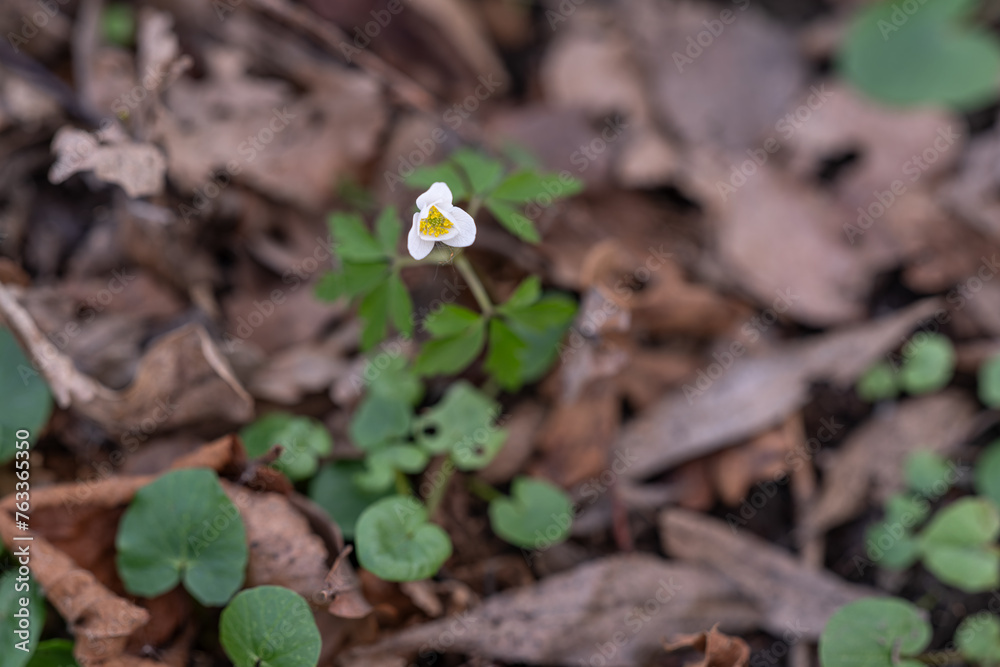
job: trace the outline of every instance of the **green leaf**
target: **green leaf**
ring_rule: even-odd
[[[869,403],[895,398],[899,392],[897,376],[893,368],[886,362],[881,362],[868,369],[858,381],[856,387],[856,393],[860,399]]]
[[[47,385],[42,377],[22,351],[14,336],[8,329],[0,327],[0,404],[3,408],[0,412],[0,464],[13,459],[17,450],[16,443],[23,440],[15,435],[22,429],[30,432],[29,446],[33,445],[42,429],[47,422],[52,410],[53,401]]]
[[[526,346],[520,353],[523,382],[532,382],[542,377],[548,370],[559,354],[559,344],[571,324],[576,313],[576,303],[567,296],[555,294],[544,297],[533,305],[506,313],[506,321],[510,329]]]
[[[500,314],[505,314],[531,306],[538,301],[541,295],[541,280],[536,276],[530,276],[523,280],[508,300],[496,309]]]
[[[383,209],[376,221],[375,225],[376,235],[380,248],[386,256],[391,257],[396,254],[396,250],[402,231],[402,223],[395,207],[391,205]]]
[[[319,300],[333,301],[341,297],[354,298],[369,291],[384,282],[389,272],[389,264],[385,262],[359,263],[344,261],[338,271],[332,271],[324,274],[316,286],[314,293]]]
[[[924,565],[941,581],[967,592],[977,592],[989,590],[1000,585],[1000,557],[992,545],[1000,534],[1000,512],[992,502],[986,499],[967,497],[957,501],[939,511],[919,536]]]
[[[287,588],[269,585],[256,587],[240,592],[221,613],[219,628],[219,638],[225,653],[236,667],[315,667],[319,662],[322,640],[308,603],[301,595]]]
[[[988,612],[984,611],[965,618],[955,632],[955,639],[958,650],[968,661],[980,664],[984,667],[989,667],[1000,664],[1000,618]]]
[[[305,479],[314,475],[318,467],[317,459],[332,452],[332,438],[323,423],[313,418],[282,412],[274,412],[263,416],[241,430],[240,435],[248,455],[253,458],[263,456],[277,443],[285,449],[274,465],[294,481]]]
[[[389,441],[403,438],[409,434],[412,417],[412,407],[404,398],[370,391],[359,405],[351,419],[349,430],[353,443],[360,449],[371,451],[380,445]]]
[[[920,340],[911,340],[903,349],[904,362],[899,374],[899,382],[901,387],[911,394],[921,394],[935,391],[947,385],[953,376],[955,363],[955,350],[950,340],[945,336],[938,334],[931,334]]]
[[[1000,76],[1000,47],[986,24],[975,25],[974,14],[979,4],[978,0],[934,0],[921,4],[914,12],[902,12],[898,3],[887,1],[875,4],[858,13],[849,28],[839,53],[838,64],[842,75],[871,98],[893,105],[946,105],[962,110],[977,109],[997,98],[997,81]]]
[[[424,327],[434,338],[441,338],[454,336],[464,332],[476,325],[482,316],[478,313],[464,307],[449,304],[428,315],[424,321]]]
[[[394,273],[388,280],[389,291],[388,298],[389,319],[396,330],[408,336],[412,336],[414,327],[413,306],[409,292],[398,273]]]
[[[485,340],[485,321],[481,319],[478,323],[460,334],[450,337],[431,340],[424,345],[421,352],[414,365],[414,371],[421,375],[455,374],[463,370],[479,355],[483,348]]]
[[[79,667],[73,653],[74,643],[66,639],[49,639],[39,643],[37,649],[28,662],[26,667]],[[3,665],[9,664],[4,660]]]
[[[405,178],[405,183],[410,187],[416,189],[426,189],[436,182],[445,182],[453,193],[453,202],[458,202],[468,197],[468,189],[456,166],[449,161],[436,165],[419,167],[409,176]]]
[[[358,311],[359,316],[364,322],[360,340],[362,350],[368,350],[386,338],[388,328],[390,299],[390,290],[388,282],[384,282],[372,291],[361,301]]]
[[[500,537],[509,543],[525,549],[545,549],[568,538],[574,514],[572,503],[561,489],[545,481],[526,477],[516,477],[511,484],[511,497],[500,497],[490,502],[488,512],[492,529]]]
[[[461,148],[453,153],[451,160],[464,170],[474,194],[483,195],[491,189],[499,182],[504,170],[503,164],[475,150],[468,148]]]
[[[930,515],[930,505],[926,499],[916,495],[899,493],[890,496],[886,502],[886,522],[901,525],[907,529],[911,529],[924,521]]]
[[[118,3],[114,3],[107,6],[103,11],[101,17],[101,29],[105,40],[111,44],[123,47],[129,47],[133,42],[135,30],[135,18],[133,8],[129,5]]]
[[[181,581],[194,598],[205,606],[217,606],[225,603],[242,585],[248,557],[245,528],[238,510],[225,493],[215,473],[203,468],[167,472],[137,492],[120,522],[116,539],[118,571],[127,591],[134,595],[152,598],[171,590]]]
[[[374,262],[385,259],[388,254],[368,230],[360,216],[350,213],[337,212],[332,214],[328,220],[329,227],[336,243],[335,248],[337,254],[341,259],[359,263]]]
[[[453,384],[439,403],[418,418],[413,425],[416,444],[432,455],[450,453],[459,469],[466,470],[481,468],[488,464],[502,445],[507,435],[506,431],[495,427],[494,422],[499,412],[499,404],[467,382],[460,381]]]
[[[363,377],[369,381],[369,392],[391,398],[395,398],[410,406],[415,406],[421,401],[424,391],[423,384],[417,375],[408,367],[406,358],[402,356],[391,356],[387,351],[376,355],[368,361]]]
[[[946,459],[931,451],[918,451],[911,454],[907,459],[904,466],[904,477],[909,488],[929,497],[941,497],[951,486],[952,467]]]
[[[569,197],[579,193],[583,190],[583,183],[577,179],[570,177],[564,177],[558,174],[542,174],[532,170],[523,170],[514,173],[507,177],[492,193],[491,197],[514,203],[521,203],[534,202],[543,206],[543,196],[554,200]]]
[[[490,197],[485,200],[486,207],[494,216],[500,224],[517,237],[530,243],[537,243],[542,239],[533,222],[516,210],[515,206],[505,201]]]
[[[424,451],[412,445],[404,444],[392,444],[381,448],[365,458],[365,469],[354,476],[354,482],[362,490],[371,493],[385,492],[391,488],[396,479],[397,472],[408,474],[413,474],[421,472],[426,468],[429,458]]]
[[[510,328],[505,322],[498,318],[490,320],[489,333],[489,345],[484,368],[498,383],[501,387],[509,391],[515,391],[524,383],[522,356],[527,346]]]
[[[378,493],[367,492],[354,483],[354,476],[364,470],[364,464],[359,461],[339,461],[323,465],[309,484],[309,497],[322,507],[336,522],[346,539],[350,540],[354,539],[357,519],[364,510],[373,503],[389,494],[384,492]]]
[[[0,663],[5,667],[23,667],[35,651],[44,627],[45,613],[45,604],[39,585],[31,574],[22,582],[16,581],[19,576],[16,569],[12,569],[0,576],[0,630],[3,638],[0,642]],[[30,625],[26,631],[19,627],[19,620],[26,612]],[[27,651],[22,651],[15,646],[24,641]],[[22,598],[27,599],[28,605],[22,607],[20,603]],[[27,583],[28,590],[16,590]],[[17,632],[27,632],[27,635],[18,635]]]
[[[974,486],[977,493],[992,500],[996,505],[1000,506],[1000,440],[995,440],[985,448],[978,458],[974,471]]]
[[[822,667],[922,667],[923,663],[915,659],[907,659],[922,653],[929,645],[932,635],[932,628],[919,609],[907,601],[895,598],[866,598],[845,605],[832,615],[823,631],[819,643],[820,662]],[[896,660],[895,655],[900,655],[903,659]]]
[[[891,522],[887,520],[883,523],[870,526],[866,532],[867,555],[873,562],[877,562],[880,567],[892,570],[904,570],[912,566],[919,558],[920,554],[919,545],[916,539],[898,524]]]
[[[992,409],[1000,408],[1000,355],[996,355],[981,365],[978,375],[978,395],[983,404]]]
[[[446,532],[438,526],[429,523],[426,508],[411,496],[392,496],[376,502],[364,511],[358,520],[356,534],[356,547],[360,564],[375,575],[387,581],[412,581],[425,579],[434,575],[452,554],[452,544]]]

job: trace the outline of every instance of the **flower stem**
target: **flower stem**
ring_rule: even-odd
[[[460,253],[455,255],[454,264],[457,269],[471,289],[473,295],[483,314],[488,317],[492,315],[494,310],[494,306],[477,274],[465,255]]]
[[[426,500],[428,516],[432,518],[434,517],[445,495],[447,488],[456,469],[456,467],[450,458],[446,458],[440,469],[441,477],[437,478],[435,486],[431,490]]]

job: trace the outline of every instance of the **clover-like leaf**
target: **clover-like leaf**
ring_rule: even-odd
[[[152,598],[171,590],[181,581],[194,598],[205,605],[222,605],[242,586],[248,555],[245,528],[237,508],[227,496],[213,471],[201,468],[170,471],[137,491],[119,524],[116,540],[118,572],[127,590],[132,594]]]
[[[310,477],[315,473],[318,467],[318,458],[331,453],[333,443],[329,432],[321,422],[310,417],[275,411],[260,418],[240,431],[240,435],[248,455],[254,458],[265,454],[276,444],[283,446],[283,452],[274,465],[292,480],[296,481]]]
[[[425,579],[434,575],[451,555],[452,545],[447,533],[438,526],[429,523],[426,508],[411,496],[391,496],[375,503],[366,509],[358,519],[356,531],[356,547],[360,564],[375,575],[386,581],[412,581]]]
[[[429,458],[427,454],[416,446],[399,443],[384,446],[366,457],[364,470],[356,474],[353,479],[355,484],[364,491],[370,493],[382,493],[386,491],[392,486],[398,472],[409,474],[413,474],[421,472],[426,468]]]
[[[436,338],[443,338],[457,335],[477,325],[482,316],[478,313],[464,307],[447,304],[426,317],[423,324],[430,335]]]
[[[919,536],[924,565],[941,581],[967,592],[978,592],[992,589],[1000,585],[1000,558],[993,545],[1000,533],[1000,510],[988,499],[967,497],[957,501],[939,511]]]
[[[902,353],[905,360],[899,372],[899,382],[901,387],[911,394],[921,394],[935,391],[947,385],[953,376],[955,363],[955,351],[951,342],[946,336],[939,334],[931,334],[922,339],[911,340],[904,348]]]
[[[411,405],[404,398],[370,391],[359,405],[351,419],[349,430],[353,443],[358,447],[365,450],[371,450],[388,441],[401,439],[408,434],[413,417]]]
[[[23,353],[14,336],[8,329],[0,327],[0,404],[3,408],[0,412],[0,464],[10,460],[15,456],[17,442],[23,440],[15,436],[22,428],[30,433],[29,443],[33,444],[42,428],[47,422],[52,409],[52,398],[47,385],[39,373]]]
[[[986,611],[977,614],[968,616],[964,619],[955,632],[955,640],[957,648],[963,657],[969,661],[987,667],[993,667],[1000,664],[1000,618]]]
[[[977,493],[993,501],[995,505],[1000,506],[1000,440],[995,440],[985,448],[978,458],[974,471],[974,486]]]
[[[491,189],[499,182],[504,170],[503,164],[471,148],[461,148],[453,153],[451,160],[463,170],[471,187],[472,194],[483,195]]]
[[[80,667],[73,654],[74,645],[72,641],[64,639],[49,639],[39,643],[37,649],[28,662],[26,667]],[[17,667],[14,663],[2,662],[2,664]]]
[[[299,594],[285,587],[267,585],[241,591],[226,607],[220,616],[219,639],[226,654],[236,667],[315,667],[319,661],[322,639],[307,601]]]
[[[376,262],[362,263],[343,261],[339,270],[328,272],[321,277],[315,288],[314,294],[319,300],[334,301],[340,297],[354,298],[367,293],[384,282],[389,273],[390,268],[388,262]]]
[[[857,382],[856,391],[858,397],[867,402],[875,402],[895,398],[899,393],[898,379],[895,370],[886,362],[880,362],[868,369]]]
[[[522,383],[532,382],[542,377],[548,370],[559,354],[559,344],[571,324],[576,313],[576,302],[564,294],[551,294],[543,297],[536,302],[523,308],[512,309],[505,313],[505,320],[510,329],[525,345],[519,355],[522,366]]]
[[[391,494],[385,491],[379,492],[369,492],[359,487],[354,481],[354,477],[365,470],[365,464],[360,461],[338,461],[323,465],[317,474],[309,483],[309,496],[335,520],[346,539],[354,539],[357,519],[368,506]]]
[[[407,289],[396,271],[386,276],[383,282],[366,295],[361,301],[358,312],[365,323],[361,337],[362,348],[367,350],[386,338],[390,322],[398,331],[410,335],[413,329],[412,302]]]
[[[513,203],[491,197],[486,200],[486,206],[500,224],[517,237],[530,243],[537,243],[542,239],[533,221],[523,215]]]
[[[1000,46],[986,25],[976,26],[971,18],[980,0],[935,0],[916,4],[913,11],[904,11],[898,2],[885,1],[876,3],[858,13],[848,30],[839,55],[839,66],[844,76],[870,97],[891,104],[901,105],[942,104],[965,110],[981,107],[997,97],[996,83],[1000,75]]]
[[[493,425],[499,410],[499,404],[464,380],[453,384],[439,403],[416,419],[414,426],[414,435],[417,445],[432,455],[450,453],[458,468],[462,470],[479,469],[488,464],[503,445],[507,435],[506,431]]]
[[[904,476],[908,487],[926,496],[942,497],[951,485],[952,467],[946,459],[931,451],[922,450],[915,452],[908,457],[904,465]]]
[[[331,232],[336,244],[335,249],[338,256],[343,260],[359,263],[374,262],[385,259],[388,254],[380,243],[368,230],[361,218],[358,214],[338,212],[331,215],[328,221]]]
[[[572,503],[561,489],[545,481],[526,477],[516,477],[511,484],[511,496],[497,498],[490,502],[488,512],[492,529],[500,537],[511,544],[526,549],[544,549],[563,541],[568,537],[574,514]]]
[[[19,582],[17,569],[12,569],[0,576],[0,631],[3,635],[3,640],[0,644],[0,665],[7,667],[21,667],[26,664],[36,649],[44,626],[45,612],[45,603],[38,583],[30,573]],[[20,621],[26,618],[30,621],[26,629],[20,626]],[[21,605],[22,598],[27,601],[27,605]]]
[[[502,388],[513,391],[520,387],[524,379],[524,365],[522,358],[527,348],[527,344],[500,318],[495,318],[490,321],[489,330],[489,342],[486,359],[483,367],[498,383]]]
[[[437,375],[458,373],[467,367],[482,351],[485,341],[485,320],[481,318],[461,333],[452,336],[434,339],[426,343],[414,364],[414,371],[422,375]]]
[[[832,615],[822,633],[819,643],[820,662],[822,667],[922,667],[923,663],[915,657],[926,649],[931,639],[932,628],[919,609],[907,601],[895,598],[866,598],[845,605]]]
[[[510,175],[492,192],[491,197],[513,203],[522,203],[533,202],[540,205],[547,205],[556,199],[569,197],[579,193],[583,190],[583,182],[568,175],[554,174],[545,174],[532,170],[521,170]]]
[[[978,395],[983,404],[992,409],[1000,408],[1000,354],[989,359],[980,366],[978,374]]]

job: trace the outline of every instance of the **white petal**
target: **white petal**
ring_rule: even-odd
[[[446,211],[441,211],[455,225],[454,229],[457,233],[448,239],[439,239],[446,240],[447,244],[454,247],[466,247],[471,245],[475,241],[476,235],[476,226],[472,217],[466,212],[460,208],[453,206]]]
[[[440,210],[444,206],[451,206],[452,202],[452,192],[446,183],[442,182],[434,182],[427,191],[419,196],[416,201],[417,207],[424,211],[432,205],[438,204]]]
[[[407,243],[408,250],[413,257],[418,260],[425,258],[433,249],[435,244],[433,240],[427,240],[421,237],[418,232],[418,222],[415,217],[415,223],[408,234]]]

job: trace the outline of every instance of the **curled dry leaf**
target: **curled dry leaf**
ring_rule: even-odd
[[[225,419],[232,423],[249,421],[253,413],[253,400],[236,379],[224,358],[201,325],[186,325],[161,337],[141,359],[134,379],[128,387],[118,391],[110,389],[77,370],[71,358],[59,351],[40,330],[25,308],[18,301],[16,288],[0,285],[0,313],[25,344],[29,357],[35,360],[39,370],[45,377],[58,404],[64,408],[70,407],[98,423],[116,437],[139,428],[146,436],[154,430],[164,430],[214,419]]]
[[[52,143],[52,149],[58,158],[49,171],[49,180],[55,184],[61,183],[74,174],[83,171],[92,171],[97,178],[105,182],[119,185],[130,198],[158,195],[163,191],[166,161],[160,150],[151,144],[125,141],[110,143],[100,140],[90,133],[67,126],[57,132]]]
[[[671,652],[686,648],[692,648],[705,654],[702,660],[691,663],[686,667],[746,667],[750,657],[750,649],[745,641],[738,637],[731,637],[720,632],[717,624],[707,632],[679,636],[673,641],[664,645],[665,650]]]

